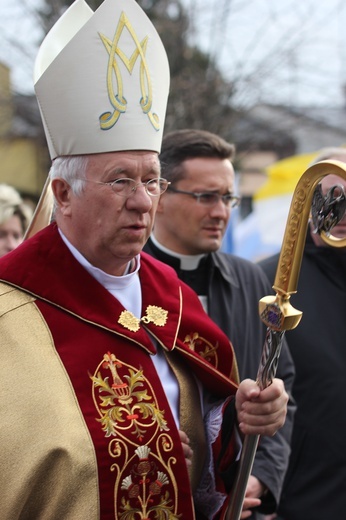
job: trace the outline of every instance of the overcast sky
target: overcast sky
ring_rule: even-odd
[[[342,86],[346,81],[346,0],[185,0],[189,6],[190,11],[196,13],[193,19],[200,44],[216,58],[229,78],[240,79],[239,87],[239,99],[242,103],[254,100],[259,95],[269,101],[277,100],[286,104],[305,104],[344,105],[344,98]],[[257,85],[261,85],[260,92]]]
[[[219,63],[225,75],[231,80],[236,80],[238,87],[237,102],[242,105],[247,105],[260,101],[265,101],[296,105],[344,106],[343,86],[346,82],[346,0],[184,0],[192,18],[191,37]],[[42,37],[35,16],[35,7],[41,0],[0,0],[0,59],[12,68],[13,89],[22,92],[32,92],[32,77],[33,63],[38,43]]]
[[[33,84],[32,77],[33,65],[38,47],[43,37],[35,11],[38,6],[42,4],[41,0],[0,0],[0,60],[10,67],[12,83],[15,90],[24,93],[33,92]]]

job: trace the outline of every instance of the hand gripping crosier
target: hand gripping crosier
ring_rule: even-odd
[[[285,331],[293,329],[298,326],[302,316],[302,312],[294,308],[290,303],[290,295],[296,292],[308,224],[312,205],[315,219],[319,224],[316,230],[327,244],[334,247],[346,247],[346,238],[337,238],[331,235],[332,226],[325,224],[333,221],[333,226],[343,218],[345,211],[345,193],[342,186],[336,186],[327,193],[339,191],[339,204],[336,208],[331,203],[329,209],[327,197],[321,196],[321,191],[314,190],[323,177],[332,174],[339,176],[346,180],[346,164],[339,161],[330,160],[317,163],[307,169],[298,182],[293,195],[280,254],[273,288],[276,292],[276,296],[265,296],[259,302],[259,311],[261,319],[267,327],[267,332],[257,376],[257,383],[262,390],[271,384],[275,376]],[[251,472],[259,439],[259,435],[246,435],[244,441],[238,471],[224,520],[239,520],[242,510],[248,479]]]

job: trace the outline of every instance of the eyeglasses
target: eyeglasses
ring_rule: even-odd
[[[223,195],[213,192],[205,192],[199,193],[188,191],[180,190],[173,187],[169,185],[168,191],[173,193],[184,194],[188,195],[196,199],[198,203],[208,206],[212,206],[217,204],[221,199],[225,206],[233,208],[240,204],[241,198],[230,193],[227,193]]]
[[[165,192],[169,186],[170,182],[165,179],[161,178],[154,178],[149,180],[145,182],[141,182],[137,183],[134,179],[128,178],[121,178],[111,182],[94,181],[90,179],[81,179],[88,182],[93,182],[97,184],[110,186],[112,188],[113,192],[122,197],[129,197],[134,194],[139,186],[143,186],[147,194],[153,197],[159,196]]]

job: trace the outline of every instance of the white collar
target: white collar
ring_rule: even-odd
[[[192,255],[187,255],[181,254],[169,249],[164,246],[155,238],[154,234],[151,234],[151,239],[155,246],[162,251],[167,254],[180,260],[180,265],[181,269],[186,270],[193,270],[197,268],[199,264],[200,260],[206,256],[206,254]]]
[[[111,275],[94,266],[73,246],[60,229],[59,230],[62,239],[72,254],[81,265],[100,283],[109,290],[118,289],[124,289],[133,283],[140,268],[140,255],[135,256],[136,267],[134,271],[128,274],[125,274],[121,276],[117,276]],[[129,265],[126,271],[130,268],[131,261]]]

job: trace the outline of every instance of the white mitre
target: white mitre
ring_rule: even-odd
[[[52,160],[59,156],[64,156],[133,150],[144,150],[160,152],[169,90],[169,66],[165,50],[156,30],[144,12],[134,0],[105,0],[95,12],[82,0],[76,0],[51,29],[42,43],[36,59],[34,73],[34,84],[50,154]],[[53,206],[53,198],[50,181],[48,177],[24,239],[29,238],[50,223]]]
[[[169,68],[167,56],[159,35],[148,17],[134,0],[105,0],[94,13],[83,0],[76,0],[51,29],[42,43],[35,64],[34,77],[35,91],[40,109],[51,158],[63,156],[130,150],[148,150],[160,152],[169,88]]]

